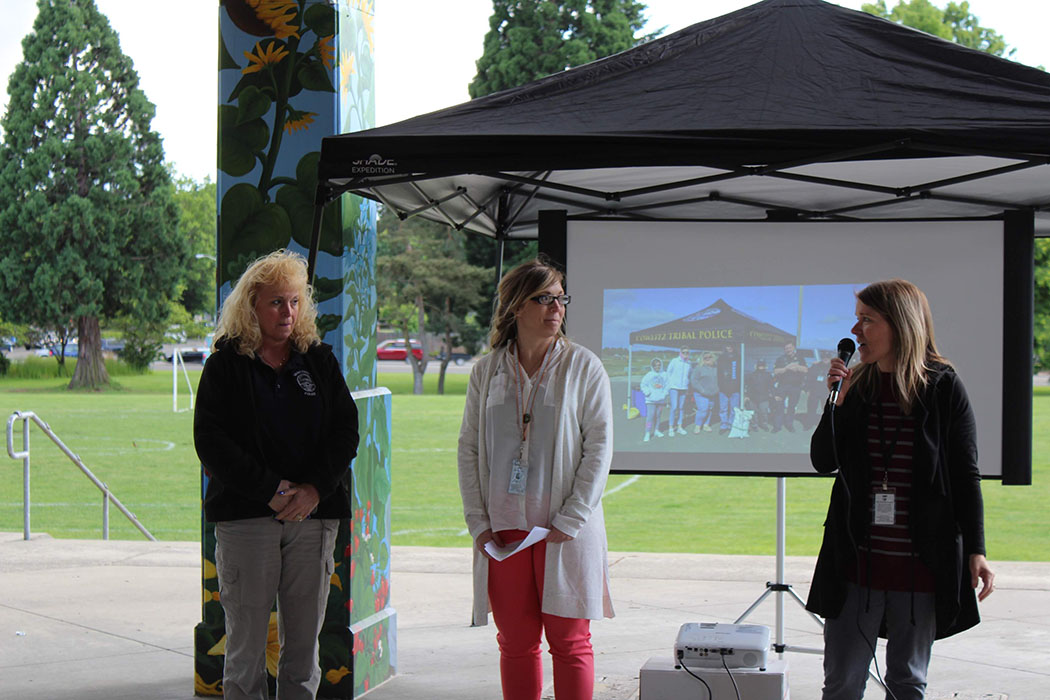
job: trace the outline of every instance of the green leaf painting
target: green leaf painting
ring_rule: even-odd
[[[370,128],[374,123],[374,0],[220,0],[219,199],[218,281],[221,298],[253,259],[281,247],[306,253],[312,234],[321,138],[335,133]],[[354,518],[340,525],[320,653],[323,697],[351,698],[387,679],[394,671],[396,619],[390,605],[390,398],[388,394],[359,399],[361,446],[350,474]],[[375,385],[375,330],[377,308],[374,278],[376,243],[375,204],[346,194],[325,208],[313,286],[318,307],[317,327],[323,339],[337,350],[350,390],[368,389]],[[224,622],[214,571],[214,535],[211,525],[203,526],[203,620],[196,628],[195,694],[220,696],[225,637]],[[277,647],[276,642],[266,650],[272,691]]]

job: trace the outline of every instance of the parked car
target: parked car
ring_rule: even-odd
[[[75,339],[66,343],[64,350],[64,357],[69,358],[78,358],[78,345]],[[35,354],[40,357],[49,357],[56,356],[59,349],[59,345],[53,345],[55,346],[36,349]]]
[[[473,356],[467,353],[452,352],[451,357],[451,362],[458,366],[461,366],[473,358]],[[437,356],[438,360],[443,362],[445,358],[445,352],[443,349]]]
[[[105,353],[119,354],[125,348],[125,342],[123,339],[101,338],[101,350]]]
[[[381,342],[377,347],[377,358],[380,360],[398,360],[407,361],[407,353],[406,344],[404,339],[391,339]],[[418,359],[422,359],[423,355],[422,347],[419,341],[412,339],[411,344],[412,354]]]
[[[0,338],[0,350],[5,351],[11,351],[17,343],[17,339],[13,336],[6,337]]]
[[[176,347],[180,354],[183,362],[205,362],[210,351],[210,345],[196,345],[194,346],[188,346],[180,348]],[[167,361],[174,362],[174,351],[167,356]]]

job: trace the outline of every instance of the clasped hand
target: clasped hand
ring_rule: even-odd
[[[276,493],[268,503],[269,508],[275,512],[275,519],[283,521],[301,521],[308,517],[316,508],[319,502],[319,493],[313,485],[308,483],[294,484],[286,480],[281,480]]]

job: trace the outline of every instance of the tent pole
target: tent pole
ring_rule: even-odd
[[[497,206],[497,225],[496,236],[497,244],[494,265],[496,276],[495,280],[497,289],[503,273],[503,263],[505,251],[507,209],[509,205],[508,193],[505,188],[500,197]],[[492,301],[495,304],[498,298],[498,293],[497,298]]]
[[[316,266],[316,260],[319,247],[319,243],[324,210],[326,203],[326,189],[323,184],[318,183],[315,194],[314,211],[310,243],[308,253],[308,274],[307,279],[312,283]]]

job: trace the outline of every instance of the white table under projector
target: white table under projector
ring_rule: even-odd
[[[723,664],[729,668],[752,668],[765,669],[770,642],[770,629],[761,625],[745,625],[721,623],[686,623],[681,626],[674,647],[674,659],[676,663],[691,668],[722,668]]]

